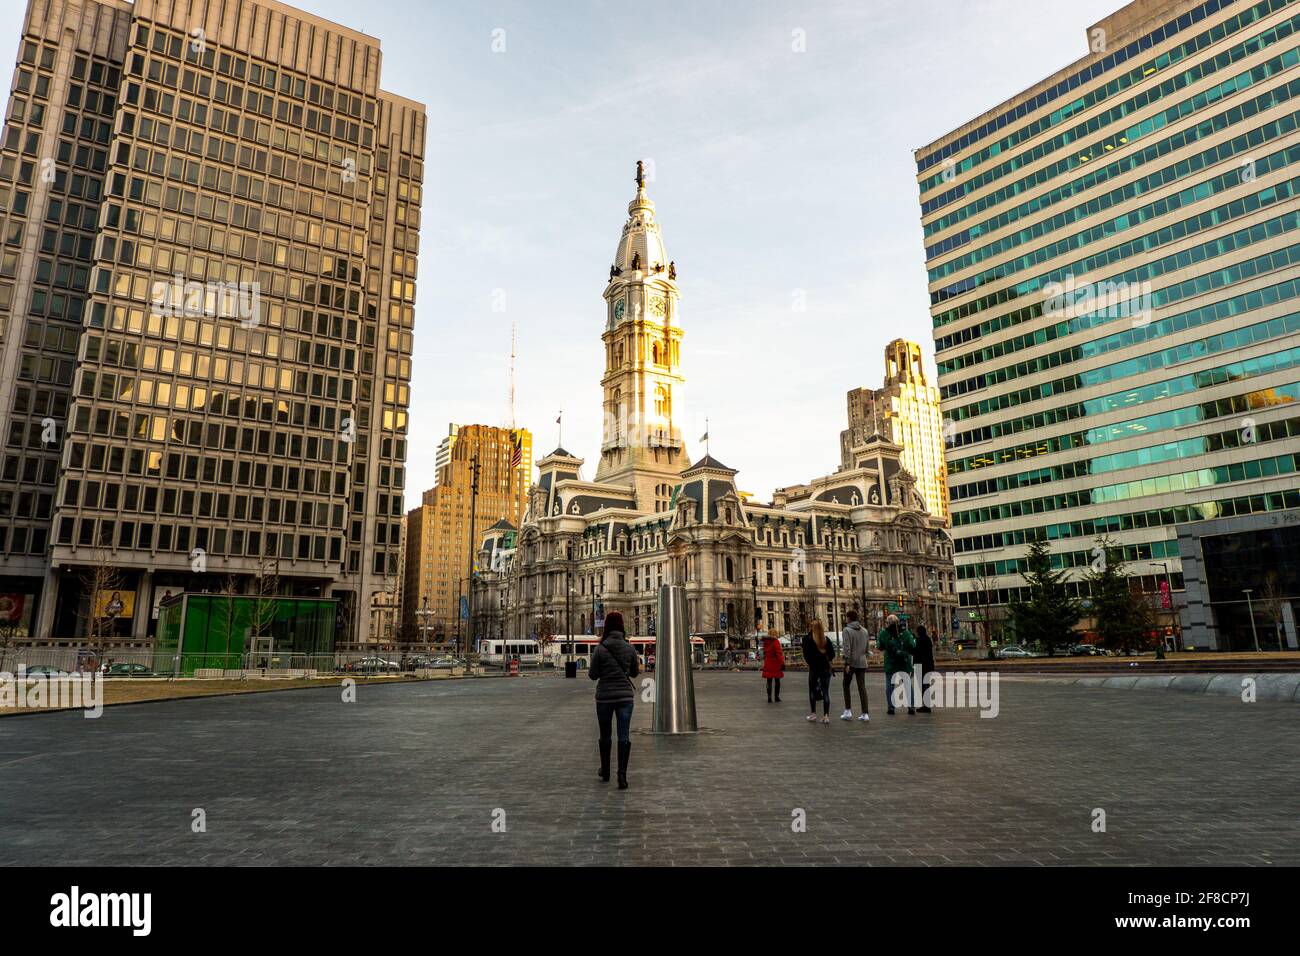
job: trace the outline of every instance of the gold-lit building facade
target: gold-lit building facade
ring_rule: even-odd
[[[340,642],[371,640],[374,595],[393,592],[398,573],[426,123],[424,106],[382,90],[378,39],[269,0],[29,0],[0,153],[0,336],[0,425],[7,439],[0,475],[0,591],[23,594],[30,637],[66,641],[83,633],[89,609],[82,584],[88,566],[111,564],[134,598],[134,615],[112,622],[115,638],[146,644],[155,632],[157,599],[169,592],[215,590],[272,578],[281,593],[339,598]]]
[[[885,347],[885,373],[882,387],[852,389],[847,395],[848,427],[840,434],[841,468],[848,469],[856,466],[855,448],[877,433],[902,447],[901,462],[915,478],[918,489],[932,515],[947,519],[949,512],[947,474],[944,455],[944,433],[939,390],[929,381],[920,344],[897,338]]]
[[[530,431],[477,424],[454,426],[448,432],[454,436],[446,462],[439,469],[435,486],[424,493],[421,505],[408,512],[402,618],[408,642],[442,643],[458,629],[460,597],[467,593],[471,542],[481,540],[491,527],[512,531],[518,528],[525,511],[533,466],[532,437]],[[477,495],[473,488],[475,462],[478,467]],[[471,536],[471,510],[475,522]]]

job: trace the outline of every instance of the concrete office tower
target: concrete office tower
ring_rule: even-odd
[[[520,527],[528,499],[532,470],[532,435],[526,428],[509,429],[484,425],[452,425],[449,433],[456,435],[448,462],[439,469],[435,486],[424,493],[422,504],[408,513],[403,614],[403,622],[433,642],[454,639],[459,618],[459,599],[466,589],[470,553],[490,527],[498,525],[511,532]],[[479,472],[473,536],[470,532],[473,466],[477,460]]]
[[[425,130],[424,107],[381,90],[379,40],[268,0],[101,0],[31,0],[25,17],[0,157],[0,420],[6,440],[0,472],[0,590],[22,597],[24,630],[43,640],[72,641],[86,631],[88,569],[112,566],[123,601],[113,628],[118,639],[147,643],[161,595],[271,579],[286,593],[338,597],[344,610],[338,641],[368,638],[372,596],[393,589],[398,568]]]
[[[885,374],[883,388],[855,388],[847,393],[848,428],[840,432],[841,469],[855,468],[865,445],[877,434],[901,447],[900,462],[916,479],[916,486],[932,516],[947,518],[948,505],[942,416],[938,389],[931,383],[925,369],[920,344],[897,338],[885,348]]]
[[[1096,538],[1104,534],[1124,546],[1129,571],[1155,594],[1172,584],[1175,607],[1156,610],[1158,620],[1196,647],[1252,646],[1246,589],[1278,588],[1286,606],[1300,593],[1295,560],[1300,542],[1254,540],[1215,571],[1201,560],[1210,536],[1272,535],[1272,527],[1295,526],[1300,499],[1300,200],[1298,5],[1285,1],[1141,0],[1088,27],[1081,59],[915,152],[939,380],[950,443],[947,450],[952,522],[963,601],[977,588],[1002,604],[1020,585],[1027,542],[1041,535],[1076,581],[1093,561]]]

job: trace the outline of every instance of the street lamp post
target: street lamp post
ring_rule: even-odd
[[[462,639],[462,631],[464,618],[460,604],[463,596],[461,588],[462,580],[458,575],[456,590],[456,608],[455,612],[457,621],[456,638],[456,652],[458,656],[463,652]],[[468,653],[465,653],[466,666],[468,671]]]
[[[759,629],[759,624],[761,620],[757,592],[758,583],[757,570],[755,567],[752,571],[751,582],[751,589],[754,618],[754,631],[756,636]]]
[[[932,568],[929,572],[927,585],[931,598],[931,624],[936,635],[939,632],[938,621],[938,586],[937,571]]]
[[[1243,589],[1243,592],[1246,596],[1248,607],[1248,614],[1250,618],[1251,627],[1254,643],[1254,648],[1256,652],[1260,652],[1260,648],[1253,610],[1253,605],[1251,597],[1254,589]]]
[[[467,582],[466,587],[467,591],[466,652],[467,670],[472,674],[473,660],[471,647],[474,637],[474,615],[473,602],[475,563],[477,543],[475,538],[476,532],[477,497],[480,473],[480,466],[477,454],[471,460],[470,474],[471,478],[471,488]]]
[[[573,555],[572,542],[567,542],[566,547],[567,564],[566,571],[566,639],[568,643],[570,658],[573,654],[573,639],[571,621],[571,607],[574,590],[572,586],[573,574]]]
[[[860,564],[860,589],[861,593],[860,600],[861,607],[860,608],[861,619],[864,625],[869,628],[870,626],[868,615],[867,598],[867,567],[864,562]]]
[[[569,641],[569,645],[572,653],[573,646],[572,633],[572,601],[575,594],[575,589],[570,586],[566,597],[566,635]]]
[[[422,607],[417,613],[421,621],[420,629],[421,635],[421,641],[427,653],[428,646],[428,617],[429,613],[428,604],[428,597],[426,594],[422,600]]]
[[[831,622],[833,632],[838,634],[839,630],[837,623],[839,619],[838,596],[838,570],[836,556],[836,543],[833,523],[828,522],[827,531],[831,556],[831,579],[833,596]]]

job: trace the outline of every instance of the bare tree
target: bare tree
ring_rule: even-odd
[[[21,625],[21,617],[16,607],[0,604],[0,671],[7,671],[6,666],[10,651],[16,644],[17,635]],[[7,600],[0,597],[0,601]]]
[[[753,632],[755,623],[753,600],[746,594],[741,593],[736,595],[729,603],[731,611],[728,615],[726,633],[736,643],[746,641]]]
[[[83,569],[80,576],[82,590],[88,601],[85,636],[85,643],[93,649],[98,661],[102,666],[109,637],[113,634],[113,625],[123,608],[120,593],[124,588],[124,575],[113,559],[111,552],[107,547],[101,547],[94,558]]]
[[[539,621],[537,632],[537,641],[541,657],[544,661],[548,655],[548,650],[555,640],[554,622],[550,614],[546,613]]]
[[[223,668],[233,667],[235,662],[230,660],[230,649],[234,634],[237,609],[237,597],[241,592],[239,579],[234,573],[226,574],[220,593],[225,600],[224,613],[227,652],[223,664]]]
[[[250,641],[247,650],[249,667],[253,667],[253,656],[261,651],[263,639],[270,637],[278,608],[277,599],[279,589],[278,560],[272,559],[259,565],[258,572],[253,581],[253,598],[250,619]],[[269,663],[269,648],[267,658]]]
[[[975,619],[978,626],[978,633],[982,633],[984,646],[991,650],[992,646],[991,642],[1001,631],[1001,622],[1003,614],[1001,607],[994,602],[999,586],[998,577],[984,573],[982,566],[974,579],[974,587],[971,593],[971,600],[975,610]]]
[[[1285,618],[1285,609],[1289,602],[1285,596],[1279,584],[1276,572],[1270,572],[1267,577],[1260,592],[1259,604],[1267,619],[1273,624],[1279,651],[1284,650]]]
[[[818,595],[814,588],[806,587],[799,594],[792,608],[791,621],[794,634],[803,635],[810,632],[813,620],[817,618]]]

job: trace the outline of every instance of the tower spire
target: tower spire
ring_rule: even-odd
[[[605,366],[602,378],[604,424],[600,462],[595,480],[622,484],[633,489],[639,506],[651,511],[688,465],[675,397],[682,382],[676,264],[668,258],[653,202],[647,195],[647,162],[641,159],[636,165],[636,193],[628,208],[604,292],[606,308],[604,325]]]

